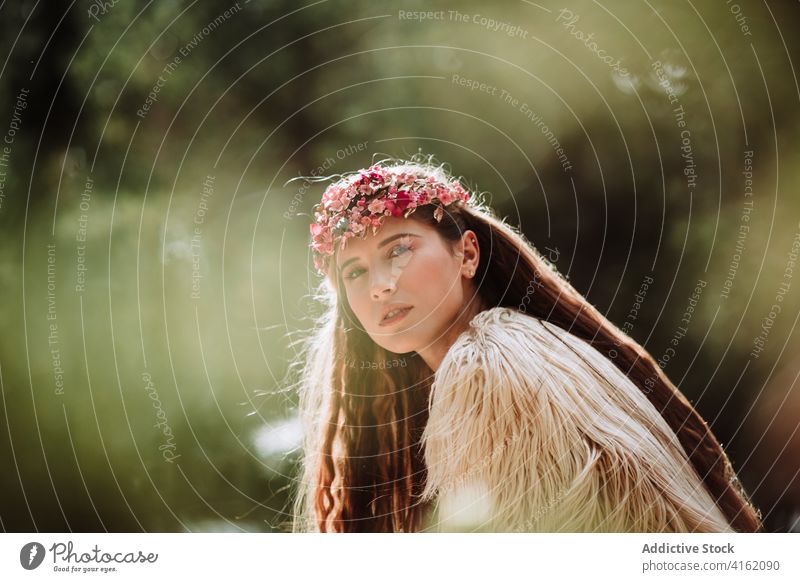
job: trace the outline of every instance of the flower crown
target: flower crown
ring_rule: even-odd
[[[439,222],[443,215],[443,208],[454,203],[468,203],[470,196],[457,179],[440,180],[428,174],[424,167],[407,166],[385,167],[377,164],[344,178],[328,187],[323,194],[321,203],[314,207],[315,222],[310,225],[315,267],[323,275],[338,242],[343,250],[349,238],[356,236],[364,239],[370,226],[374,235],[382,224],[386,216],[407,217],[420,205],[435,204],[434,218]]]

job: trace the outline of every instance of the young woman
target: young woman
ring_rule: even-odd
[[[323,278],[317,295],[327,310],[306,344],[300,396],[305,432],[303,469],[295,510],[294,530],[332,532],[400,532],[448,530],[521,531],[755,532],[761,529],[760,513],[750,504],[722,448],[701,417],[642,348],[592,307],[518,231],[502,221],[430,158],[416,156],[409,161],[387,160],[339,179],[327,188],[310,227],[315,264]]]

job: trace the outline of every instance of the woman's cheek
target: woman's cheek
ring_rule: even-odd
[[[408,267],[413,261],[414,251],[411,249],[401,255],[392,259],[391,262],[391,272],[395,284],[399,284],[405,273]]]
[[[366,322],[365,319],[367,315],[367,311],[366,309],[368,305],[366,294],[363,290],[353,289],[347,289],[347,299],[351,309],[356,316],[363,328]]]
[[[416,291],[417,300],[427,305],[436,310],[435,306],[441,307],[444,299],[450,291],[453,284],[450,280],[446,268],[442,265],[440,261],[432,260],[420,260],[413,268],[413,275],[414,287]]]
[[[424,288],[429,289],[431,285],[439,275],[435,263],[429,260],[422,254],[415,254],[404,268],[402,277],[403,283],[407,286],[412,286],[416,289]]]

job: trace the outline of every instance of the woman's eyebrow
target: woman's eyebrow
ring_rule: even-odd
[[[378,244],[378,248],[381,248],[393,241],[399,238],[406,236],[410,236],[419,237],[420,235],[414,233],[402,232],[388,237],[382,241]],[[344,262],[339,268],[340,273],[346,266],[352,262],[357,260],[359,257],[356,256],[349,259]]]

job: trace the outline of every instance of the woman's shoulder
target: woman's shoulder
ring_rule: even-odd
[[[546,360],[556,357],[559,351],[567,350],[573,353],[577,350],[582,356],[603,357],[586,342],[557,325],[511,307],[498,306],[483,310],[473,317],[468,328],[458,337],[449,350],[442,364],[468,360],[483,359],[497,353],[509,356],[506,360],[515,361],[515,356],[528,355],[536,355]]]
[[[490,392],[495,401],[507,400],[515,409],[518,405],[553,406],[561,409],[565,416],[574,416],[581,424],[596,424],[600,417],[591,417],[588,394],[592,394],[607,416],[615,416],[614,409],[627,408],[628,413],[619,415],[615,422],[627,416],[632,409],[643,409],[656,412],[647,397],[617,365],[589,342],[556,324],[509,307],[494,307],[480,312],[470,322],[469,329],[460,335],[447,352],[434,376],[432,398],[443,402],[460,398],[465,384],[474,382],[477,390]]]
[[[517,309],[504,306],[495,306],[483,310],[476,314],[470,323],[470,327],[480,327],[484,325],[499,324],[517,321],[533,320],[537,322],[541,320],[532,316]]]
[[[533,315],[512,307],[496,306],[481,311],[469,322],[469,332],[465,338],[469,341],[480,341],[488,339],[485,333],[523,333],[528,334],[533,331],[539,333],[546,332],[560,336],[569,333],[556,325]]]
[[[510,333],[530,333],[532,329],[540,329],[543,325],[542,320],[513,308],[501,306],[497,306],[483,310],[476,314],[469,323],[469,328],[457,339],[466,343],[483,342],[494,340],[497,334]]]
[[[469,328],[460,335],[447,352],[435,374],[434,383],[441,392],[448,392],[469,378],[479,378],[481,382],[500,390],[512,386],[515,393],[555,400],[567,395],[580,399],[591,384],[599,393],[608,391],[610,386],[614,386],[614,399],[624,399],[630,404],[635,402],[637,406],[652,407],[647,398],[618,367],[615,363],[589,342],[556,324],[510,307],[494,307],[480,312],[470,322]]]
[[[434,376],[434,390],[440,398],[446,398],[445,394],[459,391],[464,382],[477,381],[496,390],[536,397],[556,388],[562,393],[576,392],[588,382],[602,382],[608,379],[623,381],[621,373],[612,362],[586,341],[554,324],[510,307],[494,307],[479,312],[470,322],[468,327],[449,348]]]
[[[430,397],[429,418],[422,438],[428,470],[424,498],[444,494],[444,514],[465,512],[459,501],[462,490],[480,492],[490,517],[478,516],[493,531],[731,531],[722,515],[690,464],[676,436],[643,392],[610,360],[586,341],[556,325],[509,307],[495,307],[478,313],[454,343],[437,370]],[[469,497],[468,507],[478,507]]]

